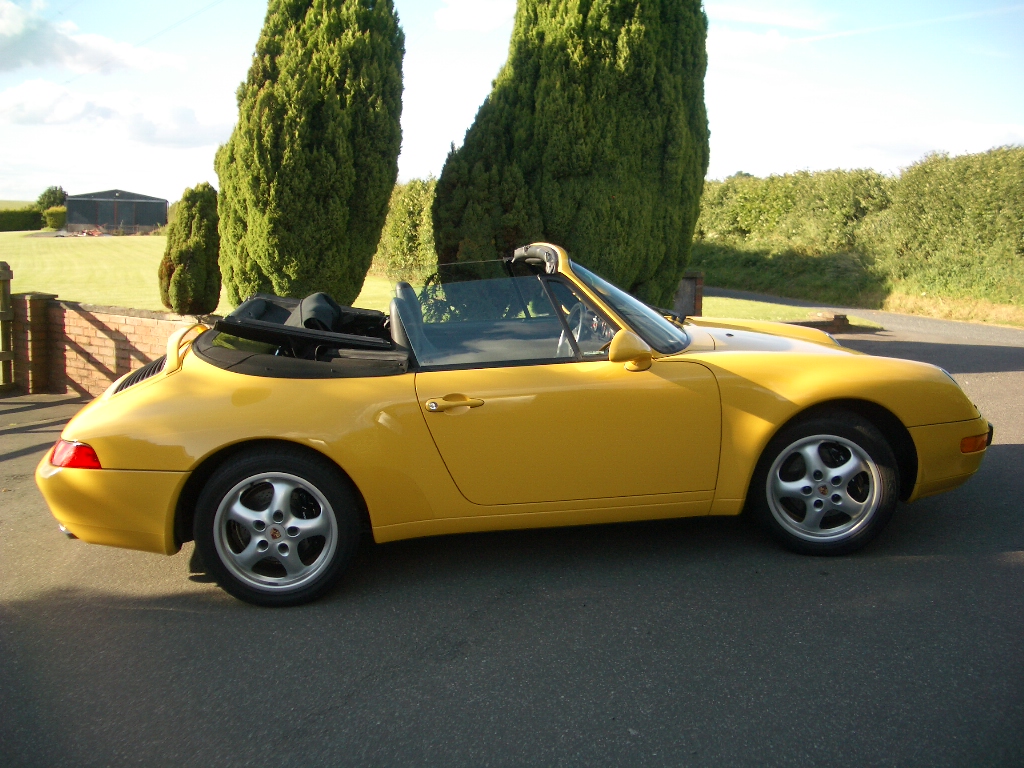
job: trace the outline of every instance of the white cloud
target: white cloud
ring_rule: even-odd
[[[161,110],[156,114],[150,112],[146,114],[136,113],[127,118],[128,134],[134,140],[149,145],[178,148],[188,148],[219,145],[228,138],[232,129],[232,124],[203,124],[193,108],[180,106]]]
[[[229,136],[232,125],[221,120],[202,121],[192,106],[166,104],[162,99],[142,97],[135,94],[108,93],[91,98],[80,95],[59,84],[44,80],[31,80],[0,92],[0,121],[23,126],[82,126],[102,123],[109,134],[150,146],[177,148],[212,147],[224,141]]]
[[[713,26],[708,30],[707,47],[709,59],[717,64],[727,64],[738,59],[747,59],[754,58],[760,60],[762,54],[781,52],[795,41],[774,29],[763,32],[733,29],[727,27]]]
[[[819,18],[799,15],[775,9],[753,8],[741,5],[717,3],[707,3],[704,8],[710,20],[740,23],[760,26],[777,27],[806,30],[818,30],[822,28],[824,22]]]
[[[0,0],[0,72],[16,70],[28,66],[60,66],[76,72],[107,72],[124,68],[150,70],[163,66],[180,64],[179,59],[94,34],[76,34],[77,28],[69,22],[57,24],[35,15],[35,6],[29,11],[9,0]]]
[[[23,125],[63,125],[85,120],[99,120],[108,119],[114,116],[114,111],[91,100],[84,99],[72,93],[67,89],[52,82],[43,80],[29,80],[12,87],[0,93],[0,119],[11,123]]]
[[[708,75],[707,101],[712,138],[710,178],[723,178],[740,170],[760,176],[804,170],[821,170],[833,168],[870,168],[891,174],[919,160],[929,151],[947,151],[954,155],[985,151],[995,146],[1024,143],[1024,124],[981,119],[967,120],[949,112],[947,105],[902,92],[898,82],[888,85],[821,82],[810,72],[785,74],[752,66],[730,70],[719,68]],[[751,115],[757,115],[756,125],[751,120]]]
[[[494,31],[514,19],[516,0],[443,0],[445,6],[435,12],[435,22],[438,28],[443,31],[488,32]]]

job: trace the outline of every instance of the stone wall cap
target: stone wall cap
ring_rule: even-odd
[[[51,300],[56,299],[59,295],[42,292],[22,292],[20,293],[12,293],[11,296],[12,300],[19,298],[23,298],[27,300]]]
[[[212,322],[221,318],[216,315],[184,315],[140,309],[103,305],[96,305],[78,302],[66,301],[59,301],[58,304],[65,309],[74,310],[81,310],[92,313],[106,314],[174,322]]]

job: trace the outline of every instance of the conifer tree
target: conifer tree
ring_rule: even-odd
[[[373,269],[383,273],[391,280],[422,281],[437,270],[437,257],[435,248],[431,210],[435,192],[436,179],[414,179],[405,184],[396,185],[392,195],[388,213],[375,257]]]
[[[573,258],[654,304],[668,306],[688,260],[708,158],[708,127],[703,93],[707,21],[699,0],[519,0],[508,59],[459,149],[453,147],[439,180],[434,208],[435,235],[440,262],[496,257],[530,241],[545,240],[564,246]]]
[[[325,290],[343,304],[351,303],[359,292],[377,245],[395,182],[401,139],[400,126],[404,40],[391,0],[270,0],[265,22],[246,81],[238,90],[239,118],[230,140],[217,151],[216,168],[220,179],[221,267],[230,302],[236,304],[258,290],[295,297]]]
[[[219,250],[217,190],[204,181],[194,188],[185,190],[177,208],[177,215],[168,228],[166,250],[159,267],[159,280],[162,304],[176,313],[197,315],[211,313],[216,309],[220,298],[221,278],[218,262]]]
[[[36,204],[39,210],[44,211],[50,208],[55,207],[64,206],[66,202],[67,194],[65,190],[60,186],[49,186],[38,198]]]

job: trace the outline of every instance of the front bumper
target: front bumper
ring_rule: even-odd
[[[190,473],[172,472],[58,468],[49,463],[49,451],[36,468],[35,480],[53,515],[64,529],[83,541],[170,555],[178,551],[179,545],[174,538],[174,522],[177,500]]]
[[[991,443],[994,428],[984,417],[971,420],[909,428],[917,451],[918,459],[918,473],[914,490],[908,501],[912,501],[951,490],[966,482],[979,468],[987,450],[983,450],[965,454],[960,451],[960,443],[965,438],[988,433],[986,449]]]

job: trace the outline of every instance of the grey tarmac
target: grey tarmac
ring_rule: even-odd
[[[784,552],[742,519],[704,519],[434,538],[381,545],[366,541],[349,574],[325,600],[301,608],[269,611],[239,603],[188,569],[191,544],[174,558],[86,545],[60,535],[32,481],[33,467],[83,401],[61,395],[0,398],[0,765],[15,766],[639,765],[1020,766],[1024,755],[1024,331],[858,312],[886,326],[885,332],[844,337],[840,341],[861,351],[924,360],[946,367],[996,426],[995,441],[978,476],[953,493],[900,507],[890,527],[865,551],[843,558],[808,558]],[[575,461],[600,461],[600,449],[587,450],[569,440],[542,464],[551,471],[570,471]]]

